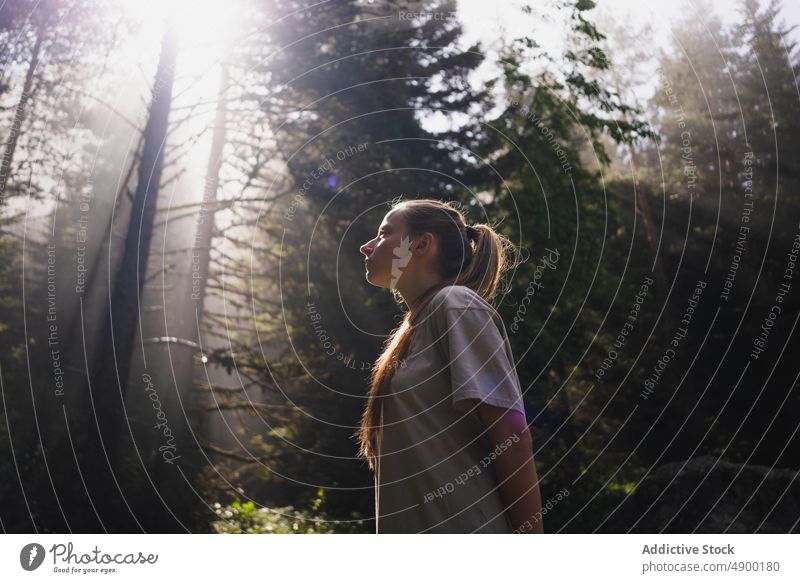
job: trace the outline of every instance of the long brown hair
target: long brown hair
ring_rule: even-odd
[[[434,199],[415,199],[395,202],[391,208],[401,208],[407,236],[414,237],[430,231],[439,241],[441,282],[428,289],[419,297],[414,310],[408,310],[402,322],[388,337],[381,354],[373,366],[367,402],[357,434],[360,444],[358,456],[366,459],[371,470],[375,470],[376,442],[380,426],[381,398],[397,367],[407,353],[419,318],[437,291],[449,285],[461,285],[471,288],[489,303],[493,303],[504,273],[517,265],[518,249],[510,240],[496,232],[490,224],[474,224],[469,229],[457,202],[444,202]]]

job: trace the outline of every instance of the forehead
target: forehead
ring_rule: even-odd
[[[401,209],[393,209],[386,214],[379,228],[391,227],[392,228],[398,228],[402,227],[403,223]]]

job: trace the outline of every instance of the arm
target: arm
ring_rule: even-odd
[[[519,439],[506,448],[493,462],[501,493],[513,528],[520,533],[543,533],[540,490],[533,457],[532,442],[528,426],[524,414],[518,411],[498,407],[481,402],[477,408],[478,415],[488,430],[492,448],[516,435]]]

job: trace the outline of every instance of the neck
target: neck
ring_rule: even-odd
[[[416,311],[419,306],[419,299],[424,293],[432,287],[442,282],[443,278],[434,274],[426,274],[426,276],[416,278],[415,280],[404,285],[398,284],[397,289],[412,312]]]

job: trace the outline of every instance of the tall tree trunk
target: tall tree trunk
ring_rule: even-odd
[[[202,433],[203,415],[199,414],[197,391],[192,390],[195,376],[197,346],[202,345],[207,351],[207,345],[201,340],[201,329],[210,260],[210,250],[214,235],[217,194],[219,186],[221,162],[226,139],[227,95],[229,81],[227,65],[223,63],[221,67],[211,146],[207,165],[201,204],[197,220],[191,258],[188,263],[191,267],[186,287],[178,289],[173,300],[181,313],[170,337],[176,334],[186,342],[171,342],[163,347],[162,361],[171,363],[152,377],[161,379],[164,386],[174,383],[177,398],[163,401],[172,422],[172,433],[180,456],[181,472],[177,472],[158,455],[150,473],[157,489],[174,514],[184,523],[189,520],[198,501],[188,485],[207,462],[206,458],[198,454],[197,436]]]
[[[139,319],[139,300],[144,286],[155,214],[159,191],[172,95],[177,48],[174,27],[168,22],[165,29],[148,118],[144,132],[144,143],[138,177],[121,264],[114,283],[107,319],[104,323],[93,374],[89,380],[92,412],[84,457],[89,493],[103,523],[113,525],[120,516],[116,516],[112,500],[124,494],[113,487],[113,475],[123,416],[134,341],[136,337]]]
[[[196,289],[193,285],[190,297],[195,301],[194,305],[197,321],[201,322],[210,261],[210,252],[214,231],[214,219],[217,208],[216,204],[222,155],[226,140],[227,94],[229,82],[228,70],[227,66],[223,61],[221,68],[214,128],[211,149],[208,160],[203,198],[193,252],[199,254],[199,260],[197,264],[198,274],[193,276],[197,280]]]
[[[44,22],[40,20],[34,45],[25,78],[22,93],[15,109],[14,116],[4,152],[0,164],[0,207],[5,202],[5,193],[15,152],[22,123],[25,116],[25,112],[31,93],[35,71],[38,65],[45,31]]]
[[[633,169],[634,180],[633,185],[637,202],[637,207],[643,219],[646,238],[652,254],[654,263],[654,270],[656,277],[656,289],[665,290],[669,288],[666,273],[658,247],[657,234],[645,188],[645,184],[639,178],[640,167],[638,154],[633,146],[628,142],[627,147]]]

